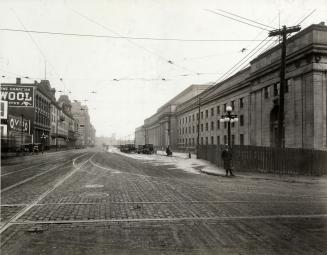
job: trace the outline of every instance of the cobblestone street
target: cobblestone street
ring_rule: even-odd
[[[304,177],[294,178],[275,177],[246,173],[230,178],[185,172],[172,164],[159,164],[156,159],[157,155],[153,155],[153,161],[138,160],[118,154],[83,150],[38,155],[3,162],[1,174],[1,254],[172,254],[325,254],[327,247],[327,191],[325,178]]]

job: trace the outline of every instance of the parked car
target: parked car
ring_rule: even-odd
[[[140,153],[145,154],[152,154],[154,153],[154,149],[153,144],[146,144],[144,145],[139,145],[138,148],[137,153],[140,154]]]
[[[136,150],[135,146],[133,145],[135,144],[124,144],[126,145],[121,145],[120,147],[120,151],[123,152],[128,153],[135,152]]]

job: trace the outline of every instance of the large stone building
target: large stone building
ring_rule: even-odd
[[[196,96],[202,92],[211,85],[191,85],[168,102],[159,108],[155,114],[148,118],[144,120],[144,126],[138,127],[135,131],[135,137],[136,145],[143,144],[152,144],[158,148],[166,148],[168,145],[174,148],[177,148],[177,142],[178,138],[176,117],[175,115],[176,107],[180,104]]]
[[[233,107],[233,114],[238,115],[239,121],[231,125],[231,140],[234,144],[272,147],[276,146],[279,104],[279,94],[281,47],[275,46],[252,60],[249,66],[230,77],[207,89],[200,94],[178,104],[169,117],[177,124],[171,126],[170,131],[176,134],[171,139],[170,143],[176,145],[180,148],[196,148],[199,127],[199,144],[227,144],[227,124],[219,121],[221,116],[225,114],[227,105]],[[326,107],[327,95],[327,26],[323,23],[316,25],[312,25],[304,29],[287,40],[286,74],[284,131],[283,146],[293,148],[327,149],[327,111]],[[158,127],[160,114],[156,114],[145,121],[144,129],[145,137],[149,136],[149,128]],[[151,136],[155,136],[148,142],[160,140],[162,136],[160,132],[154,133],[153,130]]]
[[[78,137],[77,141],[78,145],[83,146],[94,146],[95,144],[95,135],[96,131],[95,129],[90,122],[90,117],[88,112],[88,108],[86,105],[82,105],[80,101],[73,101],[71,111],[75,119],[77,119],[79,124],[78,131]]]
[[[195,147],[197,134],[196,127],[198,123],[196,115],[200,109],[200,144],[227,144],[227,131],[226,124],[219,122],[221,115],[225,114],[227,105],[232,106],[234,114],[238,114],[239,122],[232,125],[232,143],[259,146],[275,146],[277,141],[277,133],[279,102],[279,79],[281,52],[280,46],[276,46],[260,55],[250,62],[250,66],[204,92],[197,97],[177,107],[176,114],[178,121],[179,142],[184,146],[190,145]],[[327,81],[326,77],[327,69],[327,27],[323,24],[312,25],[288,39],[287,44],[285,107],[284,136],[283,143],[285,147],[327,149],[326,108]],[[200,108],[198,103],[200,97]]]

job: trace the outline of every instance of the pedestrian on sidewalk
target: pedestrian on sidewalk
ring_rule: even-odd
[[[166,147],[166,152],[167,156],[172,156],[172,153],[170,149],[170,148],[169,144],[167,148]]]
[[[223,158],[224,163],[224,167],[226,172],[226,175],[227,177],[229,172],[230,174],[230,176],[235,176],[232,171],[232,154],[231,150],[227,144],[221,155],[222,160]]]

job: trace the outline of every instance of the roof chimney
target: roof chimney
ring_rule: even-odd
[[[21,84],[21,78],[17,77],[16,80],[16,84]]]
[[[325,26],[325,22],[323,21],[318,24],[324,26]]]

